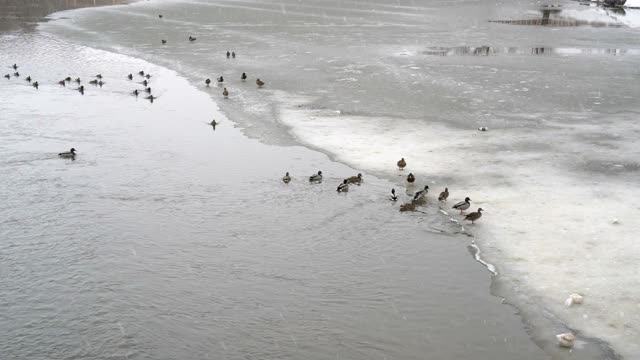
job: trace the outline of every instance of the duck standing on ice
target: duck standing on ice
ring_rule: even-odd
[[[291,180],[291,175],[290,177],[289,172],[286,172],[285,176],[282,179],[282,181],[286,184],[288,184]]]
[[[466,197],[464,201],[459,202],[454,205],[453,206],[452,208],[460,211],[460,214],[463,214],[465,210],[469,209],[471,199],[468,197]]]

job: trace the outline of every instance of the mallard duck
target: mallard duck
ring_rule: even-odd
[[[477,212],[473,212],[466,215],[464,219],[464,220],[471,221],[473,225],[473,223],[482,217],[482,213],[483,209],[482,208],[478,208]]]
[[[146,74],[143,76],[147,79],[149,79],[153,76],[152,75],[147,73],[148,74]]]
[[[3,76],[5,77],[3,78],[9,79],[12,77],[8,74],[7,74]]]
[[[209,126],[210,124],[215,132],[216,125],[217,126],[219,124],[214,118],[209,124]]]
[[[144,76],[145,75],[144,71],[140,71],[137,73],[141,76]]]
[[[64,80],[67,82],[71,82],[71,77],[66,77]]]
[[[156,98],[157,100],[157,97],[155,97],[152,95],[149,96],[144,99],[150,100],[151,103],[153,103]]]
[[[96,79],[89,81],[89,84],[96,85],[98,84],[98,80],[94,80]]]
[[[417,206],[416,204],[412,203],[405,203],[400,206],[400,212],[413,211],[415,211]]]
[[[25,81],[30,82],[31,82],[32,78],[29,76],[28,75],[25,79]],[[63,81],[64,83],[64,80]]]
[[[448,188],[445,188],[443,192],[441,192],[438,198],[438,200],[442,202],[442,201],[446,202],[448,198],[449,194]]]
[[[34,81],[36,82],[33,82],[32,86],[37,89],[39,88],[39,84],[38,81]]]
[[[167,40],[163,39],[161,41],[162,44],[166,44],[167,42]]]
[[[191,42],[197,41],[196,40],[196,38],[195,37],[189,36],[188,40]]]
[[[291,180],[291,176],[290,178],[289,172],[286,172],[285,176],[282,179],[282,181],[286,184],[288,184]]]
[[[358,173],[357,176],[352,176],[347,179],[349,183],[356,184],[361,184],[363,180],[362,174],[360,173]]]
[[[393,187],[389,196],[389,199],[392,201],[397,201],[398,199],[398,197],[397,196],[394,188]]]
[[[584,300],[583,296],[579,294],[575,293],[569,296],[565,302],[565,305],[568,307],[572,306],[574,304],[582,304]]]
[[[133,79],[133,75],[131,74],[130,74],[127,76],[128,80],[132,80]]]
[[[100,74],[96,74],[98,75],[93,76],[99,79],[102,79],[104,77]]]
[[[81,83],[81,79],[80,78],[76,78],[75,81],[78,85],[79,84]]]
[[[226,51],[226,57],[229,58],[231,54],[229,51]]]
[[[66,87],[66,82],[63,80],[62,80],[58,82],[58,84],[64,87]]]
[[[223,76],[219,76],[221,77],[217,78],[217,82],[219,83],[223,83],[224,81],[224,80]]]
[[[460,214],[463,214],[465,210],[466,210],[470,207],[470,203],[471,199],[468,197],[466,197],[464,201],[459,202],[454,205],[453,206],[452,208],[460,211]]]
[[[58,154],[59,157],[66,158],[71,158],[75,157],[76,153],[76,152],[75,148],[71,148],[69,152],[62,152]]]
[[[421,199],[427,195],[428,193],[429,186],[427,185],[425,185],[424,189],[419,191],[414,194],[414,196],[413,200],[416,201]]]
[[[243,72],[241,76],[241,80],[244,81],[248,78],[247,77],[246,73]]]
[[[223,96],[226,98],[228,98],[229,94],[228,90],[225,88],[224,88],[223,92]]]
[[[18,69],[17,63],[16,65],[15,62],[12,66],[13,69],[16,70]]]
[[[139,94],[139,92],[137,89],[133,91],[132,94],[136,96],[137,98]]]
[[[574,334],[570,333],[565,333],[556,335],[558,342],[559,346],[567,348],[573,348],[576,339]]]
[[[264,86],[266,84],[258,78],[256,81],[257,86],[260,87]]]
[[[312,182],[321,182],[323,178],[322,171],[318,171],[318,173],[313,175],[309,177],[309,181]]]
[[[403,170],[406,166],[407,165],[405,160],[404,158],[400,158],[402,159],[397,162],[398,169]]]
[[[211,82],[211,81],[208,77],[205,81],[206,86],[209,87]]]
[[[415,177],[411,172],[407,177],[407,182],[411,183],[415,182]]]
[[[234,52],[232,52],[231,56],[232,54],[232,58],[236,58],[236,53]]]
[[[19,72],[15,72],[13,75],[16,77],[19,77],[20,76]]]
[[[348,192],[349,188],[348,180],[344,178],[343,183],[341,183],[337,188],[337,192]]]
[[[149,93],[149,95],[152,91],[153,90],[149,87],[147,87],[146,89],[145,87],[145,92]]]
[[[148,80],[144,79],[146,80],[144,80],[140,83],[143,84],[145,87],[148,86],[149,83]]]
[[[98,86],[101,87],[105,84],[106,84],[106,82],[100,81],[98,81]]]

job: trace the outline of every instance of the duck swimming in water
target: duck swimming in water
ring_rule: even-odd
[[[209,87],[211,82],[211,81],[208,77],[205,81],[206,86]]]
[[[231,53],[232,57],[232,58],[236,58],[236,53],[234,52]]]
[[[89,84],[96,85],[98,84],[98,80],[94,80],[96,79],[89,81]]]
[[[463,214],[465,210],[466,210],[470,207],[470,203],[471,199],[468,197],[466,197],[464,201],[459,202],[454,205],[453,206],[452,208],[460,211],[460,214]]]
[[[147,79],[149,79],[153,76],[147,73],[147,74],[143,76]]]
[[[5,77],[3,78],[9,79],[12,77],[8,74],[7,74],[3,76]]]
[[[310,175],[309,181],[312,182],[321,182],[323,178],[322,171],[318,171],[318,173],[311,176]]]
[[[63,80],[62,80],[58,82],[58,84],[64,87],[66,87],[66,82]]]
[[[244,81],[248,78],[247,77],[246,73],[243,72],[241,76],[241,80]]]
[[[59,157],[66,158],[72,158],[76,156],[76,152],[75,148],[71,148],[69,152],[62,152],[58,154]]]
[[[414,194],[414,196],[413,200],[416,201],[420,200],[421,199],[427,195],[428,193],[429,186],[427,185],[425,185],[424,189],[419,191]]]
[[[133,75],[131,74],[130,74],[127,76],[128,80],[132,80],[133,79]]]
[[[191,42],[197,41],[196,40],[196,38],[195,37],[189,36],[188,40]]]
[[[261,87],[265,85],[265,83],[258,78],[256,81],[256,85],[259,87]]]
[[[158,98],[156,97],[155,97],[152,95],[149,96],[144,99],[150,100],[151,103],[153,103],[155,98],[156,99]]]
[[[19,72],[15,72],[13,75],[16,77],[19,77],[20,76]]]
[[[474,222],[481,218],[483,209],[482,208],[478,208],[477,212],[472,212],[465,216],[464,220],[471,221],[473,225],[474,223]]]
[[[223,76],[220,76],[217,80],[218,83],[223,83],[224,81],[224,80]]]
[[[167,40],[163,39],[161,41],[162,44],[166,44],[167,42]]]
[[[84,86],[81,85],[78,89],[77,87],[77,89],[82,95],[84,95]]]
[[[362,183],[363,179],[363,178],[361,173],[358,173],[357,176],[352,176],[347,179],[349,183],[356,184],[360,185]]]
[[[18,68],[17,64],[14,63],[11,67],[15,70],[19,69]]]
[[[137,73],[141,76],[144,76],[145,75],[144,71],[140,71]]]
[[[230,53],[228,50],[226,53],[226,57],[229,58],[231,54]]]
[[[100,87],[102,87],[105,83],[106,85],[106,82],[100,81],[98,83],[99,88]]]
[[[31,82],[32,78],[29,76],[28,75],[25,79],[25,81],[30,82]],[[64,80],[63,81],[64,83]]]
[[[71,77],[66,77],[64,80],[67,82],[71,82]]]
[[[291,176],[290,178],[289,172],[286,172],[285,176],[282,179],[282,181],[286,184],[288,184],[291,180]]]
[[[135,95],[137,98],[139,94],[139,92],[137,89],[132,92],[134,96]]]
[[[144,79],[146,80],[144,80],[140,83],[143,84],[145,87],[148,86],[148,82],[149,84],[148,80]]]
[[[406,166],[407,165],[405,160],[404,158],[400,158],[402,159],[397,162],[398,169],[403,170]]]
[[[412,183],[415,182],[415,177],[411,172],[407,177],[407,181],[408,183]]]
[[[443,192],[441,192],[438,198],[438,200],[442,202],[442,201],[446,202],[448,198],[449,194],[448,188],[445,188]]]
[[[78,85],[79,84],[81,83],[81,79],[80,78],[76,78],[75,81]]]
[[[95,78],[101,79],[104,77],[100,74],[98,74],[94,76],[97,77]]]
[[[37,89],[39,88],[39,84],[38,81],[34,81],[36,82],[33,82],[32,86]]]
[[[163,15],[161,14],[158,15],[159,18],[163,18]]]
[[[349,187],[348,180],[344,178],[343,183],[341,183],[337,188],[337,192],[347,192],[349,191]]]
[[[222,93],[225,98],[228,98],[229,94],[228,90],[225,88],[224,87],[223,93]]]
[[[147,87],[146,89],[145,87],[145,92],[149,93],[149,95],[152,91],[153,90],[149,87]]]
[[[393,187],[389,196],[389,200],[393,201],[397,201],[398,199],[398,197],[397,196],[394,188]]]

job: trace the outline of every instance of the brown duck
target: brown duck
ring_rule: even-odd
[[[403,170],[406,166],[406,162],[404,158],[400,158],[402,159],[397,162],[398,169]]]
[[[474,222],[481,218],[483,209],[481,208],[480,208],[476,211],[478,212],[473,212],[466,215],[464,219],[464,220],[471,221],[473,225],[474,223]]]
[[[446,202],[448,198],[449,194],[448,188],[444,188],[446,189],[442,192],[440,194],[438,198],[439,201],[444,201]]]

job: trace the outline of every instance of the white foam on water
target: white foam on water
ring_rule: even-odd
[[[640,231],[639,210],[640,189],[631,181],[623,179],[604,179],[586,174],[579,176],[563,167],[562,154],[508,150],[515,145],[535,140],[558,139],[577,133],[610,132],[607,128],[595,125],[565,126],[558,124],[546,129],[494,129],[489,132],[480,132],[475,129],[463,130],[419,119],[398,121],[388,118],[361,117],[337,114],[329,109],[314,110],[302,104],[311,99],[275,93],[282,103],[294,103],[297,107],[280,109],[281,119],[299,140],[317,148],[327,149],[341,161],[394,177],[401,173],[400,183],[408,172],[416,173],[419,182],[437,179],[434,189],[449,187],[451,204],[468,196],[472,199],[472,210],[481,207],[487,211],[478,223],[464,227],[475,235],[488,260],[499,265],[501,277],[527,296],[535,298],[570,326],[589,336],[605,339],[624,355],[640,354],[640,291],[636,274],[640,251],[637,235]],[[640,152],[631,142],[621,143],[621,148],[602,155],[611,157],[611,168],[617,162],[632,164]],[[579,308],[565,308],[564,301],[568,295],[577,292],[583,294],[586,302]],[[578,154],[589,150],[578,143],[566,143],[567,154]],[[395,162],[401,157],[407,158],[408,166],[403,172],[396,171]],[[636,124],[626,131],[635,132],[639,130]],[[446,173],[448,182],[439,182]]]

